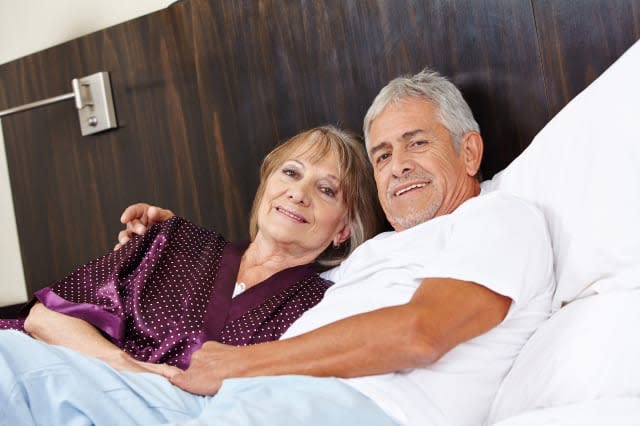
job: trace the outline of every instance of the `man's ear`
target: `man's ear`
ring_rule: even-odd
[[[477,131],[471,131],[464,134],[460,149],[460,153],[465,164],[466,169],[468,176],[475,176],[480,169],[483,153],[484,146],[482,137]]]

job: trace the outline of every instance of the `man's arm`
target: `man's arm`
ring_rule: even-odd
[[[152,226],[157,223],[163,222],[174,216],[173,211],[144,203],[137,203],[127,207],[122,214],[120,220],[126,226],[124,230],[120,231],[118,238],[118,242],[113,249],[117,250],[129,241],[133,235],[142,235]]]
[[[424,280],[408,304],[380,309],[346,318],[313,331],[290,339],[244,347],[235,347],[209,342],[193,355],[189,369],[172,377],[171,382],[185,390],[199,394],[215,394],[224,378],[292,374],[319,376],[354,377],[385,373],[429,365],[460,343],[482,334],[499,324],[506,317],[512,299],[496,293],[481,285],[453,279],[432,278]]]

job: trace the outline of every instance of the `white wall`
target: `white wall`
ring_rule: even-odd
[[[0,65],[10,61],[81,36],[152,12],[166,7],[176,0],[8,0],[0,0]],[[0,272],[0,307],[26,301],[27,297],[19,246],[2,132],[0,120]],[[69,76],[69,80],[78,76]]]

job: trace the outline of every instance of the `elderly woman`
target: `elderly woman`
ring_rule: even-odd
[[[119,249],[82,267],[61,281],[35,293],[36,301],[23,324],[18,320],[0,322],[0,328],[20,328],[42,341],[68,347],[84,354],[96,357],[121,370],[164,372],[170,365],[186,369],[193,353],[206,341],[211,340],[234,345],[244,345],[278,339],[301,314],[319,302],[330,283],[318,275],[317,270],[338,264],[361,243],[379,231],[380,217],[375,207],[376,197],[364,149],[356,138],[332,126],[323,126],[298,134],[269,153],[262,164],[261,177],[251,214],[249,243],[229,242],[221,235],[194,225],[168,211],[141,204],[126,209],[122,220],[147,230],[145,226],[130,218],[158,214],[167,221],[153,225],[143,236],[135,236]],[[120,235],[121,242],[128,240],[132,231]]]

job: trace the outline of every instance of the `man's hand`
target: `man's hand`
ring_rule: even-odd
[[[170,379],[173,384],[187,391],[201,395],[215,395],[224,379],[233,378],[295,374],[322,377],[335,377],[350,378],[424,367],[433,363],[458,344],[487,332],[503,320],[512,304],[511,299],[476,283],[446,278],[426,278],[408,303],[383,308],[351,316],[298,336],[271,342],[239,347],[207,342],[193,355],[190,367],[183,373],[177,374]]]
[[[189,368],[183,372],[178,373],[169,378],[174,385],[186,391],[200,395],[212,395],[216,394],[225,378],[230,377],[227,373],[233,369],[233,365],[241,363],[240,356],[242,352],[242,348],[209,341],[205,343],[202,347],[193,354]]]
[[[118,242],[113,249],[117,250],[129,241],[133,235],[142,235],[152,226],[157,223],[164,222],[175,215],[172,211],[144,203],[137,203],[127,207],[122,214],[120,221],[127,227],[123,230],[119,232],[118,238]]]

